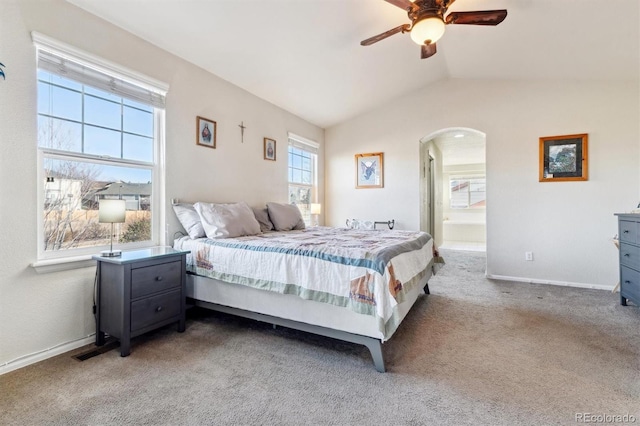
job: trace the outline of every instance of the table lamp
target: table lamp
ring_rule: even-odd
[[[125,200],[99,200],[99,223],[111,223],[110,249],[101,252],[101,256],[108,257],[116,257],[121,255],[121,250],[113,250],[114,223],[124,223],[126,216],[126,205]]]
[[[321,204],[317,203],[312,203],[310,207],[310,214],[315,217],[314,218],[314,226],[318,226],[318,217],[321,213]]]

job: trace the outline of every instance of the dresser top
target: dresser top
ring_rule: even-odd
[[[168,246],[158,246],[154,247],[132,251],[123,251],[121,256],[113,257],[109,257],[98,255],[92,256],[92,259],[116,264],[123,264],[135,262],[142,260],[148,260],[174,256],[178,256],[189,253],[191,251],[181,251]]]
[[[616,213],[613,215],[621,217],[627,217],[636,219],[640,219],[640,213]]]

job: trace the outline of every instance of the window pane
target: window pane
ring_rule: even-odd
[[[302,158],[302,169],[305,170],[310,171],[311,169],[311,158],[307,156]]]
[[[108,92],[103,91],[90,86],[85,86],[85,93],[97,97],[113,101],[118,103],[122,103],[122,98],[119,96],[115,94]]]
[[[109,166],[80,161],[62,160],[44,157],[45,178],[44,183],[44,250],[49,251],[85,247],[108,245],[111,225],[98,223],[98,209],[100,199],[116,199],[120,197],[126,201],[126,223],[114,225],[115,236],[114,243],[151,240],[151,220],[150,201],[152,185],[151,180],[153,172],[149,169],[140,169],[116,166]]]
[[[303,218],[305,222],[305,224],[310,225],[311,223],[310,206],[311,202],[311,195],[312,193],[311,188],[294,186],[289,186],[289,199],[290,203],[296,204],[301,212]]]
[[[91,96],[85,96],[85,122],[103,127],[120,130],[121,128],[121,105],[116,103]]]
[[[42,147],[75,152],[81,152],[82,146],[82,128],[81,124],[47,117],[38,116],[38,145]]]
[[[123,112],[123,129],[125,132],[129,132],[150,137],[153,137],[153,131],[154,117],[152,113],[128,107],[124,107]]]
[[[54,74],[48,72],[43,70],[38,70],[38,79],[44,81],[79,91],[83,90],[82,89],[82,84],[76,82]]]
[[[312,184],[311,176],[311,172],[309,171],[303,171],[302,174],[302,183],[307,184]]]
[[[291,166],[295,168],[302,168],[302,160],[301,156],[297,155],[293,155],[292,162]]]
[[[44,83],[38,83],[38,113],[50,115],[61,118],[78,121],[82,121],[82,97],[81,93],[64,88],[54,86]]]
[[[295,183],[302,183],[302,171],[297,169],[292,169],[293,175],[293,177],[291,181]]]
[[[153,139],[149,138],[132,135],[124,133],[123,136],[124,141],[123,148],[123,158],[137,161],[152,162],[153,160]]]
[[[84,125],[84,135],[85,141],[84,152],[88,154],[99,155],[105,155],[116,158],[121,158],[121,133],[117,131],[103,129],[87,125]]]
[[[145,111],[153,113],[153,107],[137,102],[130,100],[126,98],[123,98],[123,103],[126,105],[134,107],[142,110]]]

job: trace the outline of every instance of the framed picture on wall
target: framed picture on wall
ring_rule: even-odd
[[[383,153],[378,153],[355,154],[356,180],[356,188],[360,189],[367,188],[383,188]]]
[[[268,138],[264,138],[264,158],[265,160],[269,160],[276,161],[276,140],[275,140]]]
[[[205,146],[216,149],[216,128],[217,126],[215,121],[207,119],[203,117],[198,116],[196,126],[196,141],[197,145]]]
[[[539,182],[567,181],[584,181],[588,180],[588,134],[575,134],[571,135],[544,137],[539,138]]]

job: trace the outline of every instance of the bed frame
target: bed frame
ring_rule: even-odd
[[[196,306],[237,316],[281,326],[310,333],[363,345],[367,347],[371,354],[374,364],[376,370],[382,373],[386,371],[382,349],[382,345],[383,341],[379,338],[373,337],[309,323],[239,308],[189,297],[187,300]],[[187,279],[188,294],[193,294],[194,284],[194,280],[201,279],[212,281],[210,278],[202,277],[192,274],[188,274]],[[429,268],[429,274],[425,278],[421,286],[421,290],[426,294],[430,294],[428,282],[431,276],[431,268]],[[417,297],[411,303],[404,313],[403,319],[411,308],[417,299]],[[314,304],[318,302],[310,301],[303,301],[303,303],[307,303]],[[278,296],[278,293],[272,293]]]

